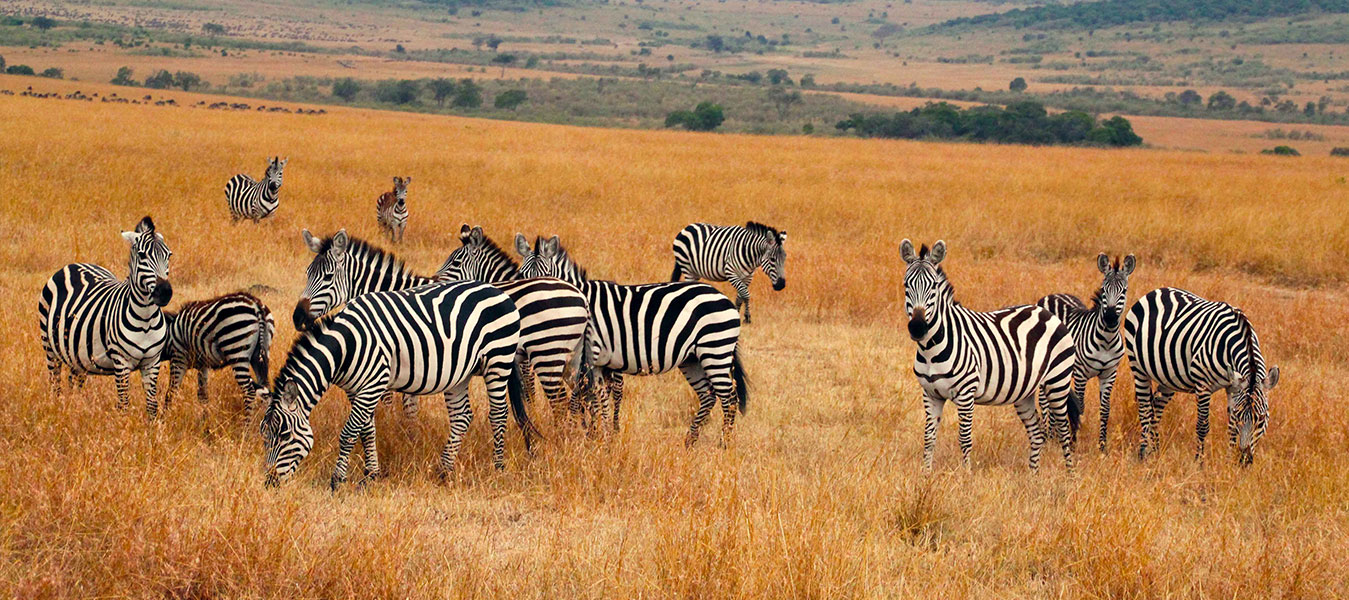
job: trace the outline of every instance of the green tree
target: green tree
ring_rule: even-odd
[[[332,85],[332,94],[346,102],[351,102],[360,90],[361,86],[355,79],[347,77],[335,80]]]
[[[226,32],[226,28],[220,24],[208,22],[202,25],[202,29],[203,33],[213,36],[224,35]]]
[[[194,73],[185,71],[178,71],[174,76],[174,85],[185,91],[188,91],[194,88],[198,88],[203,87],[204,83],[200,76]]]
[[[1207,106],[1209,110],[1228,111],[1235,109],[1237,102],[1233,96],[1224,91],[1218,91],[1209,98]]]
[[[5,74],[18,75],[35,75],[35,71],[30,67],[26,65],[17,64],[8,66],[5,70]]]
[[[50,18],[44,16],[40,16],[30,20],[30,25],[40,30],[45,31],[50,29],[56,26],[56,21]]]
[[[133,78],[133,69],[128,66],[121,66],[118,70],[115,76],[111,81],[111,84],[127,86],[135,86],[140,84]]]
[[[1119,147],[1135,146],[1141,145],[1143,140],[1133,130],[1130,122],[1122,116],[1117,116],[1103,122],[1089,133],[1088,140],[1097,143]]]
[[[1023,77],[1017,77],[1010,82],[1009,87],[1010,91],[1017,92],[1024,92],[1029,86]]]
[[[803,103],[803,98],[801,92],[797,91],[788,92],[785,88],[776,86],[769,89],[767,95],[768,100],[777,108],[780,119],[786,119],[789,111],[792,106]]]
[[[502,92],[495,97],[494,102],[494,108],[514,110],[527,101],[527,93],[523,90],[513,89]]]
[[[429,82],[428,86],[434,98],[438,105],[443,107],[446,100],[453,96],[456,90],[456,84],[453,80],[445,78],[438,78]]]
[[[63,69],[54,67],[46,69],[40,73],[40,76],[50,78],[59,79],[63,79]]]
[[[720,126],[725,121],[724,112],[722,107],[709,101],[704,101],[696,106],[693,111],[674,111],[668,115],[665,123],[665,127],[674,127],[681,126],[691,131],[711,131]]]
[[[705,40],[705,44],[707,48],[715,53],[719,53],[726,49],[725,40],[719,35],[708,35]]]
[[[156,89],[168,89],[174,87],[174,79],[173,74],[166,70],[161,70],[147,78],[144,82],[145,87]]]
[[[482,88],[471,79],[465,78],[460,81],[452,101],[452,106],[460,108],[477,108],[481,106],[483,101],[482,96]]]
[[[495,64],[499,64],[501,67],[501,77],[504,79],[506,67],[512,64],[516,61],[516,56],[512,54],[498,54],[490,61]]]
[[[503,41],[503,40],[495,35],[491,35],[486,41],[486,44],[491,51],[496,52]]]
[[[405,80],[395,80],[383,81],[378,84],[375,91],[375,97],[377,101],[401,105],[410,104],[416,101],[421,88],[417,81],[404,79]]]
[[[792,85],[792,81],[788,75],[787,71],[783,69],[771,69],[767,71],[767,76],[768,80],[771,85],[779,85],[781,84]]]
[[[1177,97],[1179,103],[1184,106],[1189,106],[1201,104],[1203,103],[1203,98],[1200,94],[1193,90],[1187,89],[1180,93]]]

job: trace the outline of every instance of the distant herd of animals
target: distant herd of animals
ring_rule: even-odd
[[[115,92],[102,96],[98,93],[86,94],[78,90],[64,94],[57,92],[37,92],[30,85],[16,96],[40,99],[56,99],[92,102],[96,100],[103,103],[129,104],[163,106],[186,106],[192,108],[203,108],[215,110],[255,111],[261,112],[309,115],[327,115],[326,109],[289,108],[280,106],[271,106],[261,105],[254,107],[246,103],[220,101],[209,103],[205,101],[199,101],[193,104],[179,104],[174,98],[161,98],[157,100],[150,93],[138,98],[120,96]],[[0,95],[15,96],[14,91],[7,89],[0,89]]]
[[[229,368],[244,396],[245,415],[252,415],[255,401],[266,403],[260,425],[269,487],[289,478],[314,446],[309,416],[325,391],[334,385],[346,391],[352,408],[339,437],[339,453],[330,485],[345,482],[352,450],[361,442],[367,479],[382,475],[376,452],[375,409],[401,393],[405,415],[416,415],[419,395],[444,394],[451,430],[439,459],[441,477],[451,473],[473,414],[468,398],[469,379],[480,375],[485,383],[495,466],[502,469],[508,415],[514,417],[529,452],[538,431],[526,412],[538,382],[558,423],[578,420],[587,431],[619,426],[624,377],[680,370],[699,400],[684,443],[693,445],[714,406],[721,405],[721,444],[730,444],[737,413],[746,411],[749,392],[739,341],[741,324],[750,322],[750,282],[762,270],[777,291],[785,288],[786,232],[752,221],[743,226],[688,225],[674,237],[671,281],[631,285],[591,278],[556,237],[514,237],[514,257],[486,236],[481,227],[461,226],[460,243],[433,275],[414,274],[395,254],[341,231],[324,238],[302,231],[303,244],[313,255],[292,319],[298,335],[273,379],[268,358],[276,327],[271,311],[257,298],[241,291],[164,310],[172,298],[167,241],[149,215],[123,237],[130,249],[126,280],[95,264],[68,264],[46,281],[39,304],[40,328],[53,394],[62,394],[62,367],[71,388],[82,388],[88,374],[115,376],[119,410],[127,407],[131,373],[140,370],[148,418],[156,419],[158,367],[168,361],[171,375],[162,403],[167,410],[188,370],[198,371],[198,399],[206,403],[208,371]],[[1112,386],[1126,351],[1134,378],[1141,433],[1138,458],[1157,448],[1160,414],[1177,391],[1197,395],[1197,461],[1203,458],[1211,394],[1227,391],[1229,439],[1242,464],[1250,464],[1268,422],[1268,391],[1278,383],[1279,369],[1266,369],[1254,328],[1242,310],[1177,289],[1164,287],[1145,294],[1125,314],[1128,279],[1138,265],[1134,256],[1096,260],[1102,279],[1089,304],[1070,294],[1048,295],[1033,304],[980,313],[960,305],[943,267],[946,243],[917,248],[907,239],[900,244],[908,334],[917,346],[914,368],[925,409],[923,468],[930,471],[944,405],[955,404],[963,464],[970,465],[974,405],[1012,405],[1023,423],[1030,443],[1029,466],[1036,470],[1047,435],[1055,436],[1070,469],[1088,379],[1098,378],[1100,391],[1100,451],[1105,452]],[[231,219],[261,222],[277,210],[286,158],[273,157],[261,179],[236,174],[225,186]],[[394,244],[404,239],[410,178],[395,177],[393,188],[376,198],[376,221]],[[729,281],[738,294],[734,302],[702,281]]]

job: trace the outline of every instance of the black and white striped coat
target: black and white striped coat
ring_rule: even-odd
[[[1092,378],[1098,378],[1100,415],[1099,449],[1104,452],[1106,448],[1111,395],[1124,350],[1120,329],[1120,319],[1125,310],[1129,276],[1136,268],[1136,259],[1131,253],[1121,263],[1118,257],[1112,265],[1107,255],[1103,253],[1098,256],[1097,267],[1104,277],[1100,287],[1092,297],[1092,304],[1089,308],[1076,296],[1069,294],[1053,294],[1040,299],[1036,305],[1051,311],[1064,322],[1074,340],[1076,356],[1073,373],[1073,390],[1070,398],[1076,405],[1079,413],[1084,412],[1084,401],[1087,381]]]
[[[762,269],[769,278],[775,291],[785,289],[785,246],[786,231],[780,231],[772,227],[751,221],[744,226],[719,226],[702,223],[689,224],[676,236],[673,246],[675,264],[670,281],[729,281],[737,291],[736,308],[744,307],[744,323],[751,323],[749,307],[750,296],[749,287],[756,270]]]
[[[1198,397],[1196,459],[1202,460],[1209,423],[1209,406],[1212,393],[1225,389],[1228,397],[1228,440],[1239,449],[1239,461],[1249,465],[1254,459],[1255,446],[1264,434],[1268,423],[1268,391],[1278,383],[1280,370],[1276,367],[1267,371],[1255,331],[1246,315],[1227,303],[1206,300],[1195,294],[1175,288],[1161,288],[1144,295],[1134,304],[1125,320],[1125,342],[1134,379],[1141,431],[1139,457],[1143,458],[1159,441],[1158,428],[1164,408],[1176,392],[1193,393]]]
[[[380,399],[391,392],[419,395],[444,393],[450,417],[450,436],[440,455],[442,476],[454,470],[458,449],[473,417],[468,398],[469,379],[475,374],[483,376],[489,400],[488,415],[493,437],[493,463],[499,469],[504,466],[504,441],[508,404],[527,431],[532,429],[525,411],[515,362],[520,318],[510,297],[491,286],[477,282],[455,282],[428,285],[407,290],[369,293],[351,300],[341,312],[310,323],[294,344],[275,380],[276,398],[270,403],[260,427],[266,450],[267,482],[274,485],[288,478],[314,445],[309,419],[312,410],[329,386],[341,387],[351,400],[351,412],[340,436],[338,459],[330,483],[333,488],[345,481],[352,449],[358,438],[363,446],[367,478],[380,475],[373,412]]]
[[[198,371],[198,399],[204,404],[208,399],[208,372],[215,369],[230,368],[244,397],[246,414],[251,414],[253,402],[258,392],[268,389],[268,354],[275,331],[275,323],[270,310],[257,298],[249,294],[240,292],[185,304],[176,311],[165,311],[168,327],[168,341],[160,360],[170,362],[170,380],[164,400],[164,409],[168,408],[186,372],[192,368]]]
[[[90,264],[70,264],[53,274],[42,290],[39,306],[41,340],[46,356],[53,393],[61,394],[60,373],[63,366],[68,368],[70,384],[82,386],[87,374],[115,375],[119,410],[127,406],[131,371],[140,370],[146,395],[146,414],[153,419],[158,413],[156,390],[159,363],[167,332],[167,325],[161,309],[172,298],[172,287],[168,280],[170,252],[162,234],[156,231],[153,221],[147,216],[141,220],[134,232],[122,232],[122,237],[129,245],[129,273],[127,279],[119,280],[106,268]]]
[[[727,298],[708,284],[681,282],[629,285],[593,280],[567,254],[556,235],[549,239],[538,238],[532,249],[522,234],[516,234],[516,247],[522,258],[519,277],[557,277],[583,290],[591,310],[589,341],[594,347],[589,359],[603,380],[617,374],[656,374],[679,368],[700,400],[686,440],[687,446],[697,442],[699,431],[715,403],[720,402],[723,416],[722,443],[730,443],[737,407],[743,412],[749,399],[744,370],[738,353],[739,313]],[[597,399],[591,403],[591,415],[600,418],[605,396],[613,393],[612,384],[601,384]],[[621,396],[613,395],[613,424],[617,429]]]
[[[381,229],[389,235],[392,242],[401,243],[408,219],[409,214],[407,204],[407,186],[411,183],[412,177],[403,178],[395,176],[393,180],[394,184],[392,191],[383,193],[377,200],[377,222]]]
[[[524,281],[491,282],[514,302],[522,320],[520,345],[522,369],[537,375],[555,411],[561,416],[567,403],[564,369],[574,350],[582,345],[587,320],[586,299],[575,287],[555,278]],[[442,274],[430,279],[413,273],[394,255],[348,235],[343,229],[329,239],[319,239],[304,231],[305,243],[315,256],[306,274],[306,288],[296,308],[295,319],[297,328],[303,328],[306,322],[351,299],[370,292],[407,289],[451,279]],[[404,409],[410,415],[416,411],[416,397],[404,396]]]
[[[245,174],[237,174],[228,181],[225,190],[228,208],[233,221],[248,219],[256,223],[272,215],[279,203],[279,189],[282,185],[283,171],[288,159],[275,157],[268,162],[267,170],[260,182]]]
[[[1051,426],[1057,431],[1068,468],[1073,466],[1071,436],[1078,416],[1068,399],[1074,358],[1073,340],[1062,322],[1049,311],[1031,305],[1006,308],[990,312],[973,311],[954,301],[954,290],[940,266],[947,250],[943,241],[938,241],[930,251],[924,245],[918,253],[907,238],[901,245],[901,255],[906,263],[905,284],[905,306],[910,337],[918,344],[913,370],[923,391],[925,416],[923,468],[931,469],[938,427],[946,401],[956,403],[963,463],[969,467],[974,405],[1013,405],[1026,430],[1030,443],[1029,466],[1037,470],[1045,437],[1037,409],[1037,399]]]

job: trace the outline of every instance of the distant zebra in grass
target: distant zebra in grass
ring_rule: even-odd
[[[514,301],[521,318],[520,349],[522,366],[537,374],[553,408],[560,415],[567,401],[563,370],[574,349],[581,345],[587,321],[586,299],[574,286],[555,279],[536,279],[522,281],[490,282]],[[327,312],[336,306],[370,292],[407,289],[438,282],[436,278],[423,277],[412,272],[394,255],[356,238],[349,237],[344,229],[328,239],[318,239],[306,230],[303,235],[306,246],[316,255],[307,270],[305,291],[297,305],[294,317],[297,329],[303,329],[309,320]],[[411,396],[404,396],[404,411],[410,415],[416,412],[416,399]],[[437,278],[448,279],[443,272]]]
[[[1125,320],[1125,342],[1134,379],[1141,431],[1139,458],[1145,457],[1149,447],[1156,448],[1159,441],[1159,428],[1163,410],[1176,391],[1197,395],[1196,460],[1202,460],[1209,426],[1210,399],[1215,390],[1226,390],[1228,397],[1228,430],[1230,443],[1238,447],[1240,463],[1252,463],[1256,445],[1265,433],[1269,416],[1268,393],[1280,380],[1277,366],[1267,372],[1256,334],[1248,318],[1239,310],[1226,303],[1206,300],[1192,293],[1174,288],[1161,288],[1144,295],[1134,304]]]
[[[907,266],[905,276],[905,307],[910,337],[917,343],[914,372],[922,389],[925,414],[923,469],[931,470],[936,437],[945,401],[954,401],[958,412],[960,445],[964,465],[969,468],[974,405],[1014,405],[1030,440],[1029,467],[1037,470],[1045,437],[1036,408],[1038,398],[1050,425],[1057,430],[1067,466],[1073,466],[1071,437],[1080,416],[1069,398],[1074,357],[1073,340],[1064,324],[1049,311],[1028,304],[985,313],[971,310],[954,301],[954,289],[940,265],[947,251],[943,241],[938,241],[930,251],[925,245],[917,252],[907,238],[901,244],[901,255]]]
[[[689,224],[676,236],[673,246],[675,261],[671,281],[729,281],[737,291],[736,308],[744,307],[744,320],[746,324],[751,322],[749,307],[750,296],[749,287],[756,270],[762,269],[773,284],[773,289],[779,291],[785,288],[785,249],[786,231],[780,231],[766,225],[751,221],[744,226],[718,226],[702,223]]]
[[[1111,264],[1108,256],[1102,252],[1097,259],[1098,270],[1105,276],[1101,285],[1092,297],[1092,306],[1088,307],[1076,296],[1069,294],[1053,294],[1040,299],[1036,305],[1051,311],[1064,322],[1074,340],[1076,356],[1073,373],[1073,390],[1069,400],[1074,402],[1079,413],[1084,412],[1084,403],[1087,381],[1092,378],[1098,378],[1100,415],[1099,447],[1101,452],[1106,452],[1108,422],[1110,413],[1110,401],[1118,366],[1125,354],[1120,334],[1120,318],[1125,309],[1129,277],[1136,267],[1136,258],[1131,254],[1125,257],[1122,264],[1118,258]]]
[[[743,413],[749,400],[745,373],[738,349],[739,315],[732,302],[708,284],[680,282],[628,285],[590,279],[582,268],[569,257],[556,235],[549,239],[537,238],[532,250],[523,235],[516,234],[516,248],[523,258],[519,272],[520,277],[557,277],[582,289],[591,308],[589,341],[594,347],[588,358],[602,382],[590,407],[591,416],[601,419],[606,396],[613,395],[613,429],[618,429],[622,379],[620,374],[656,374],[679,368],[700,400],[686,440],[686,446],[696,443],[701,428],[715,403],[720,402],[723,416],[722,445],[731,442],[737,407]]]
[[[407,186],[412,181],[411,177],[403,178],[395,176],[393,191],[383,193],[377,200],[377,221],[381,229],[388,233],[392,242],[401,243],[409,215],[406,202],[407,194]]]
[[[115,375],[119,410],[127,406],[131,372],[139,369],[146,394],[146,415],[153,420],[157,415],[156,386],[160,356],[166,342],[167,324],[161,310],[172,298],[172,287],[168,280],[170,251],[150,217],[145,216],[133,232],[122,232],[122,237],[129,245],[129,272],[126,280],[118,280],[107,268],[90,264],[70,264],[53,274],[43,288],[39,304],[41,339],[46,356],[53,394],[60,395],[60,372],[63,365],[68,367],[70,384],[82,386],[87,374]]]
[[[464,223],[460,232],[461,247],[451,252],[434,277],[442,281],[474,280],[489,283],[505,291],[515,299],[522,318],[522,353],[528,359],[521,362],[521,373],[527,402],[532,402],[535,373],[557,419],[569,410],[574,413],[580,412],[575,395],[568,392],[567,386],[574,389],[588,367],[585,357],[584,334],[589,314],[584,296],[571,284],[552,278],[514,280],[520,266],[511,256],[485,235],[481,227],[472,227]],[[534,288],[539,291],[537,301],[521,292]]]
[[[225,191],[232,220],[236,222],[242,219],[249,219],[256,223],[272,215],[279,203],[278,193],[283,181],[283,171],[288,159],[276,157],[268,161],[268,167],[261,181],[257,181],[245,174],[236,174],[227,183]]]
[[[275,331],[275,323],[270,310],[257,298],[249,294],[240,292],[185,304],[177,311],[164,311],[169,326],[168,339],[161,360],[170,362],[170,380],[164,400],[164,409],[168,409],[185,374],[190,368],[198,371],[198,400],[204,404],[208,399],[208,374],[210,370],[229,367],[244,396],[245,414],[251,414],[255,397],[259,391],[266,393],[268,385],[268,354]]]
[[[408,290],[370,293],[351,300],[343,310],[311,323],[296,340],[276,378],[274,396],[259,427],[266,451],[266,483],[271,487],[290,477],[314,445],[309,415],[326,390],[334,385],[346,390],[352,408],[340,435],[339,452],[330,485],[333,489],[346,480],[350,455],[358,438],[363,446],[367,478],[379,477],[374,411],[379,399],[394,391],[415,395],[443,393],[450,418],[450,436],[439,457],[443,477],[454,470],[460,444],[473,418],[468,396],[469,377],[482,374],[489,399],[488,415],[493,437],[493,464],[503,469],[507,400],[525,432],[534,429],[526,414],[515,364],[520,318],[510,298],[496,288],[475,281],[428,285]]]

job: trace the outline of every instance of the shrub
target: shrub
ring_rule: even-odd
[[[494,107],[501,109],[505,109],[514,110],[527,100],[527,92],[517,89],[511,89],[503,92],[497,95],[494,100]]]
[[[665,122],[665,127],[674,127],[681,126],[690,131],[711,131],[720,126],[725,121],[724,112],[722,107],[709,101],[705,101],[698,104],[693,111],[675,111],[669,114]]]
[[[437,102],[439,106],[444,106],[445,101],[455,94],[456,89],[456,85],[453,80],[445,78],[438,78],[429,82],[428,86],[433,96],[433,99]]]
[[[132,78],[133,70],[129,65],[120,67],[115,76],[111,81],[111,83],[116,85],[131,86],[139,85],[139,82]]]
[[[208,22],[202,25],[202,30],[205,34],[214,36],[225,34],[226,28],[220,24]]]
[[[59,79],[63,79],[63,69],[54,67],[50,67],[41,72],[39,76],[50,78]]]
[[[375,99],[381,102],[403,105],[415,102],[420,91],[420,87],[417,81],[404,79],[383,81],[378,84],[375,91]]]
[[[1076,110],[1049,116],[1043,105],[1033,101],[1021,101],[1005,107],[985,106],[962,109],[948,103],[929,103],[922,107],[888,116],[881,114],[855,114],[837,123],[836,128],[843,131],[851,130],[864,137],[961,139],[1007,143],[1034,144],[1096,144],[1114,146],[1132,146],[1141,144],[1142,140],[1132,129],[1131,123],[1123,117],[1115,117],[1098,124],[1091,115]]]
[[[360,84],[355,80],[351,78],[342,78],[334,81],[332,85],[332,94],[347,102],[352,101],[361,88]]]
[[[462,108],[477,108],[481,106],[483,101],[482,96],[482,88],[475,82],[472,79],[464,78],[459,83],[452,101],[452,106]]]
[[[146,78],[143,86],[155,89],[167,89],[174,86],[174,78],[173,74],[166,70],[162,70]]]
[[[10,65],[5,69],[5,73],[13,75],[35,75],[35,71],[30,67],[26,65]]]
[[[1029,86],[1023,77],[1017,77],[1011,81],[1009,85],[1009,90],[1015,92],[1024,92]]]
[[[1301,156],[1300,152],[1289,146],[1285,145],[1281,145],[1270,149],[1261,150],[1261,154],[1283,156]]]
[[[48,30],[56,26],[56,21],[50,18],[43,16],[39,16],[30,21],[31,26],[44,31]]]
[[[1330,152],[1330,156],[1343,157],[1349,157],[1349,147],[1334,147]]]

